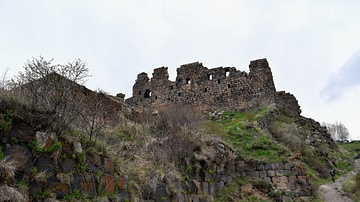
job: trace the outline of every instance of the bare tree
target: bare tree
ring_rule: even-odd
[[[331,136],[331,137],[333,140],[337,140],[336,131],[336,129],[335,124],[325,123],[327,122],[322,122],[321,125],[325,127],[326,127],[326,128],[328,132]]]
[[[349,137],[349,132],[345,125],[344,124],[340,122],[337,122],[335,123],[336,127],[337,135],[339,140],[342,141],[347,141]]]
[[[87,65],[86,63],[79,59],[75,59],[75,60],[62,65],[58,64],[53,64],[53,60],[47,60],[40,56],[40,59],[34,58],[26,62],[23,71],[19,72],[16,78],[17,90],[20,90],[21,93],[31,104],[36,106],[41,109],[48,111],[51,116],[50,120],[55,129],[58,134],[62,132],[69,124],[79,117],[84,108],[83,103],[78,99],[81,99],[82,89],[79,84],[83,84],[88,76],[89,77]]]
[[[88,95],[86,101],[85,99],[86,105],[86,107],[84,111],[81,115],[82,128],[85,132],[88,136],[89,134],[90,140],[95,137],[95,141],[97,140],[98,136],[103,128],[107,125],[107,120],[111,119],[112,112],[111,112],[109,107],[106,103],[107,97],[107,93],[101,90],[97,90],[96,92],[92,92],[91,95]]]
[[[349,136],[349,132],[347,128],[343,123],[339,122],[336,121],[334,124],[324,123],[321,124],[326,127],[331,136],[334,140],[344,141],[348,140]]]

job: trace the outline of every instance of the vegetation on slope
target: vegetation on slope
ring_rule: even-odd
[[[357,169],[357,174],[349,179],[343,184],[342,189],[347,195],[354,199],[354,201],[360,201],[360,189],[359,191],[360,183],[360,171],[358,170]],[[344,142],[340,142],[338,143],[342,148],[348,152],[350,157],[359,163],[360,153],[360,141],[355,141],[348,143]]]
[[[90,137],[78,130],[68,130],[59,137],[70,137],[77,138],[82,144],[85,151],[84,155],[90,155],[96,153],[102,153],[112,158],[117,164],[117,169],[121,173],[128,176],[128,184],[126,188],[130,195],[131,200],[146,199],[156,190],[159,184],[165,183],[167,192],[173,194],[186,193],[186,191],[172,185],[179,181],[185,185],[191,181],[191,174],[190,170],[194,169],[194,154],[199,150],[210,152],[212,151],[209,143],[215,139],[232,147],[237,157],[248,161],[267,162],[279,162],[288,161],[297,150],[301,151],[302,157],[307,164],[309,173],[314,179],[327,178],[326,174],[321,175],[320,169],[328,170],[332,169],[330,162],[336,162],[337,169],[345,168],[346,161],[340,159],[342,153],[338,153],[336,147],[331,144],[312,143],[323,150],[319,151],[305,143],[310,130],[306,125],[299,126],[294,120],[275,109],[266,108],[259,111],[252,111],[240,113],[230,112],[220,112],[212,114],[208,119],[202,115],[193,113],[190,109],[176,109],[160,112],[155,116],[151,115],[145,116],[141,123],[133,123],[121,124],[115,127],[104,127],[100,133],[96,142],[90,141]],[[292,196],[288,193],[276,191],[270,184],[263,181],[256,181],[243,177],[239,177],[221,191],[215,201],[226,201],[232,198],[252,201],[271,200],[275,201],[283,196]],[[6,111],[1,126],[1,133],[8,133],[13,121],[25,116],[27,110],[33,117],[37,109],[18,107],[22,104],[11,105],[6,104],[5,108],[11,110]],[[46,150],[39,149],[35,143],[30,145],[36,153],[51,153],[58,150],[64,142],[55,143]],[[81,155],[74,155],[80,161],[76,169],[88,173],[88,165]],[[268,130],[260,126],[258,121],[274,114],[278,114],[271,119]],[[75,190],[64,197],[68,199],[74,198],[85,199],[89,197]],[[249,193],[241,188],[247,184],[252,184],[254,191]],[[42,198],[51,197],[51,190],[45,190],[38,197]],[[4,160],[4,156],[0,151],[0,155]],[[58,139],[64,141],[69,138]]]
[[[105,174],[103,168],[93,169],[91,161],[98,158],[108,158],[116,162],[115,174],[128,176],[124,191],[129,195],[126,199],[134,201],[144,199],[168,200],[168,196],[185,195],[198,188],[198,181],[213,182],[218,168],[213,165],[220,145],[227,149],[222,160],[224,164],[237,159],[249,161],[272,163],[291,161],[295,159],[306,163],[307,173],[313,181],[320,182],[330,180],[329,171],[336,168],[340,173],[352,169],[347,157],[332,140],[326,130],[313,120],[300,117],[295,118],[288,115],[286,111],[280,109],[264,108],[259,110],[243,112],[213,112],[208,117],[186,108],[174,108],[154,113],[142,113],[139,122],[135,123],[127,120],[105,122],[108,112],[103,108],[84,110],[86,102],[78,103],[84,99],[65,99],[63,103],[54,102],[65,107],[66,111],[72,111],[64,106],[73,106],[79,114],[72,114],[68,117],[55,106],[49,108],[51,112],[41,107],[19,92],[1,88],[0,97],[0,136],[9,145],[20,145],[31,150],[36,159],[48,156],[61,162],[65,159],[75,160],[74,169],[63,175],[63,170],[58,168],[53,171],[54,177],[41,171],[33,164],[30,172],[14,172],[18,170],[3,152],[4,148],[0,147],[0,192],[24,195],[29,195],[29,180],[48,180],[56,177],[70,184],[74,182],[73,177],[79,174],[86,176],[94,174],[100,183]],[[233,181],[229,180],[224,188],[220,191],[215,199],[205,195],[202,199],[221,201],[237,200],[260,201],[279,200],[283,197],[296,198],[289,192],[276,190],[271,184],[263,180],[254,180],[244,177],[236,177]],[[80,190],[73,190],[60,195],[53,189],[45,186],[33,195],[33,199],[44,200],[51,197],[70,201],[81,200],[98,200],[102,197],[112,198],[115,202],[120,200],[117,196],[108,193],[98,185],[95,195],[90,196]],[[42,148],[38,141],[23,142],[10,131],[24,123],[41,132],[56,132],[56,137],[50,145]],[[42,91],[44,99],[49,99],[53,91]],[[31,88],[32,95],[36,97],[37,88]],[[107,105],[97,101],[91,106]],[[66,151],[66,145],[71,145],[72,150]],[[81,91],[77,91],[72,95],[77,97]],[[245,188],[250,184],[251,191]],[[40,62],[48,64],[42,58]],[[23,179],[23,174],[30,175]],[[41,104],[47,100],[40,100]]]
[[[353,169],[350,159],[338,147],[318,123],[310,119],[301,118],[297,120],[287,115],[285,111],[267,108],[259,111],[254,111],[241,113],[227,112],[223,112],[216,114],[212,114],[212,121],[204,125],[208,132],[213,131],[218,134],[222,134],[223,139],[231,144],[242,158],[268,162],[288,161],[298,154],[304,162],[312,182],[317,185],[330,180],[329,171],[335,169],[341,174]],[[271,117],[267,127],[260,127],[259,125],[265,117]],[[242,184],[236,183],[232,187],[241,187]],[[219,198],[225,198],[221,193]],[[313,196],[317,197],[315,191]],[[225,189],[227,193],[230,190]]]
[[[264,134],[261,128],[258,127],[256,123],[256,119],[261,115],[266,113],[269,109],[266,108],[261,111],[257,113],[258,112],[251,111],[242,113],[230,112],[223,112],[215,114],[211,117],[212,120],[207,122],[204,126],[206,128],[206,132],[209,133],[220,132],[222,134],[222,138],[233,146],[238,156],[246,160],[256,160],[260,162],[280,162],[284,161],[286,157],[290,155],[289,150],[283,147],[281,147]]]
[[[360,158],[360,141],[353,141],[351,142],[338,142],[338,144],[348,152],[349,152],[349,157],[352,158]]]

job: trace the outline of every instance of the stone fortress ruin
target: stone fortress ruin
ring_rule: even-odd
[[[150,109],[153,110],[159,110],[170,107],[183,106],[189,106],[201,111],[212,111],[216,110],[237,111],[241,111],[255,109],[263,107],[276,107],[286,109],[292,116],[299,116],[301,112],[298,102],[293,95],[283,91],[277,92],[275,87],[271,70],[266,59],[259,59],[250,62],[249,69],[249,73],[237,70],[235,67],[221,67],[208,69],[198,62],[182,65],[177,70],[177,76],[175,81],[169,81],[168,67],[161,67],[154,70],[151,80],[145,72],[138,74],[137,79],[133,87],[133,95],[125,101],[128,105],[140,110]]]

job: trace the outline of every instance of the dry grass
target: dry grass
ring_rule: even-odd
[[[0,180],[1,182],[5,182],[13,180],[15,176],[16,166],[14,161],[8,159],[10,158],[6,157],[4,159],[0,160]]]
[[[181,193],[173,184],[181,181],[181,172],[177,166],[182,165],[189,159],[193,158],[195,149],[206,143],[209,139],[204,133],[198,130],[198,124],[204,117],[186,109],[172,109],[174,110],[160,111],[156,115],[152,114],[144,116],[140,124],[132,123],[122,124],[115,128],[108,128],[100,135],[98,140],[102,144],[107,145],[110,155],[120,158],[124,167],[123,169],[132,181],[131,186],[133,199],[140,198],[146,198],[150,196],[151,192],[155,190],[159,183],[166,183],[167,192],[175,195]]]
[[[291,124],[283,122],[275,122],[271,125],[270,130],[271,132],[273,137],[280,142],[284,143],[288,146],[290,150],[295,151],[300,150],[303,143],[303,142],[300,138],[300,130],[296,124],[294,123]]]
[[[14,202],[22,202],[26,201],[25,197],[17,190],[15,188],[7,186],[8,185],[3,185],[1,186],[0,187],[0,202],[5,202],[9,201]]]

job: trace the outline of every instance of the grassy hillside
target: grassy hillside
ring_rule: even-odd
[[[305,164],[309,176],[315,188],[320,184],[330,180],[328,172],[332,169],[336,169],[340,173],[346,173],[353,168],[350,160],[346,155],[331,139],[324,129],[316,122],[310,119],[302,118],[297,120],[292,117],[288,116],[286,112],[279,110],[267,108],[260,110],[241,113],[227,112],[213,113],[210,120],[203,125],[207,133],[218,134],[228,143],[234,147],[237,155],[245,159],[268,162],[291,161],[297,154]],[[218,201],[228,201],[235,197],[244,195],[241,191],[245,179],[240,179],[235,181],[232,185],[222,191],[219,195]],[[284,192],[274,192],[268,190],[274,190],[268,185],[265,186],[263,181],[260,186],[262,191],[266,186],[267,192],[267,197],[272,197],[275,201],[282,195],[286,196],[291,194]],[[254,196],[249,196],[249,201],[258,200],[269,200],[254,192]],[[264,120],[268,119],[267,123],[260,126]],[[256,182],[252,181],[255,187],[259,187]],[[315,191],[313,197],[318,198]]]
[[[352,158],[359,158],[360,156],[360,141],[352,141],[354,142],[345,143],[339,142],[338,144],[348,152],[349,152],[349,156]]]
[[[48,198],[71,201],[80,200],[100,201],[106,198],[116,201],[131,201],[151,199],[157,201],[166,201],[190,197],[194,200],[217,201],[274,201],[299,198],[299,190],[283,190],[263,179],[255,179],[243,174],[247,172],[238,171],[239,162],[251,165],[274,165],[280,163],[287,163],[295,168],[305,166],[304,174],[309,177],[301,188],[311,195],[312,199],[316,198],[316,185],[330,179],[328,171],[335,168],[340,172],[346,172],[352,168],[346,153],[341,151],[322,127],[312,119],[291,117],[283,110],[268,108],[245,112],[214,112],[209,115],[199,114],[190,109],[184,108],[173,109],[153,114],[143,114],[139,122],[125,121],[102,127],[96,138],[91,140],[89,134],[82,128],[68,128],[58,135],[48,144],[41,145],[41,140],[34,137],[37,131],[52,133],[52,127],[48,120],[48,112],[41,111],[23,101],[15,100],[7,96],[1,96],[1,104],[0,131],[2,142],[0,146],[0,192],[10,191],[32,200],[44,200]],[[33,161],[29,161],[24,168],[16,167],[15,159],[12,155],[12,148],[21,148],[27,151]],[[93,179],[94,183],[89,185],[94,187],[95,191],[77,189],[73,187],[81,187],[79,182],[80,176]],[[50,170],[41,170],[41,161],[50,162],[54,164]],[[32,186],[34,181],[43,188],[34,191]],[[75,162],[70,168],[62,165],[66,162]],[[61,194],[56,185],[62,186]],[[110,185],[115,185],[115,189],[109,189]],[[290,178],[290,172],[285,177]],[[109,178],[114,180],[108,183]],[[295,183],[301,183],[299,179]],[[110,161],[112,166],[108,167]]]

